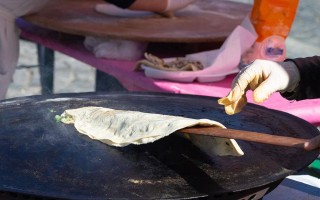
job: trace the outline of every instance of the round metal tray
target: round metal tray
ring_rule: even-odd
[[[86,136],[79,134],[73,126],[55,122],[55,115],[61,114],[65,109],[77,108],[84,106],[96,106],[182,116],[194,118],[206,118],[219,121],[229,128],[238,129],[304,138],[310,138],[318,134],[317,129],[307,122],[289,114],[250,104],[239,114],[232,116],[226,115],[222,106],[216,103],[217,98],[198,96],[151,93],[91,93],[65,94],[46,96],[36,96],[0,101],[0,156],[1,160],[0,171],[0,190],[10,192],[54,198],[83,199],[169,199],[209,197],[219,199],[244,195],[245,191],[271,187],[272,184],[277,184],[287,176],[301,170],[317,158],[318,153],[314,151],[308,152],[300,149],[237,141],[246,155],[239,157],[226,156],[222,157],[206,155],[188,141],[174,134],[150,144],[142,145],[132,145],[122,148],[112,147],[90,139]]]

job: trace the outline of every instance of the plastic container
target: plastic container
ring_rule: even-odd
[[[285,39],[288,35],[295,17],[296,11],[300,0],[255,0],[253,6],[251,13],[250,19],[258,35],[257,42],[261,42],[267,38],[271,36],[280,36]]]

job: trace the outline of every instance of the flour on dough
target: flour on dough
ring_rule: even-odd
[[[135,111],[117,110],[101,107],[84,107],[75,109],[65,110],[61,116],[62,117],[61,122],[68,124],[74,124],[75,128],[81,133],[93,139],[98,140],[109,145],[120,147],[126,146],[130,144],[134,144],[138,145],[153,142],[169,135],[181,129],[198,125],[203,126],[218,126],[222,128],[226,128],[220,123],[212,120],[204,119],[194,119],[177,116],[148,113]],[[243,152],[235,140],[208,136],[196,135],[189,134],[184,136],[191,141],[191,142],[210,155],[231,155],[238,156],[243,155]]]

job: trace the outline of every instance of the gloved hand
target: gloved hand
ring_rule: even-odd
[[[265,101],[272,93],[277,92],[292,92],[297,86],[300,80],[300,74],[298,69],[292,61],[285,62],[279,63],[273,61],[265,60],[255,60],[255,61],[240,71],[233,81],[232,85],[232,89],[230,93],[225,97],[218,100],[218,103],[225,106],[226,113],[231,115],[240,112],[247,102],[246,93],[249,89],[253,90],[253,100],[258,103]]]
[[[313,138],[309,141],[304,144],[304,148],[307,150],[309,150],[318,149],[316,148],[320,149],[320,135],[318,136],[314,138]]]

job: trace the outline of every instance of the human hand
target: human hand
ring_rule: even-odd
[[[290,92],[294,90],[298,84],[300,80],[300,76],[299,72],[297,68],[293,62],[286,62],[278,63],[273,61],[265,60],[256,60],[240,71],[233,81],[231,90],[229,94],[225,97],[218,100],[218,103],[225,106],[226,113],[231,115],[240,112],[247,102],[246,93],[249,89],[253,90],[253,100],[258,103],[265,101],[272,93],[277,92],[282,92],[286,91]]]
[[[315,137],[304,143],[304,147],[307,151],[308,150],[320,149],[320,135],[316,137]]]

